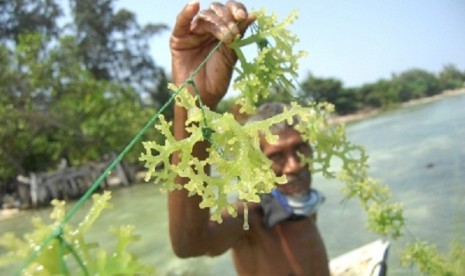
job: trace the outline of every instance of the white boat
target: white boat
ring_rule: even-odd
[[[330,271],[332,276],[382,276],[386,275],[387,267],[387,260],[390,242],[379,239],[356,249],[339,256],[330,260]]]

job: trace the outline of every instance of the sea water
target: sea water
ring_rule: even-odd
[[[370,175],[379,179],[391,189],[393,200],[404,202],[404,207],[408,234],[396,241],[392,241],[389,256],[388,275],[416,275],[415,270],[401,266],[398,257],[407,242],[417,237],[437,244],[439,250],[445,252],[452,238],[465,232],[465,95],[443,98],[434,102],[392,111],[348,125],[347,130],[349,139],[356,144],[363,145],[369,155]],[[166,204],[166,195],[159,192],[154,184],[138,184],[128,188],[123,188],[113,191],[112,203],[115,207],[104,212],[87,237],[89,241],[97,241],[110,251],[114,246],[114,237],[108,231],[109,225],[119,225],[132,224],[136,226],[135,233],[142,237],[141,241],[135,243],[129,247],[144,263],[156,265],[158,275],[236,275],[229,252],[217,258],[203,257],[184,260],[175,257],[169,243]],[[326,201],[319,212],[318,221],[330,258],[337,256],[375,240],[381,237],[367,231],[365,227],[366,215],[356,201],[345,202],[339,191],[344,185],[333,180],[326,180],[316,174],[313,185],[326,195]],[[50,209],[22,212],[18,216],[0,222],[0,234],[11,230],[19,235],[31,230],[31,216],[47,217]],[[77,222],[91,204],[86,203],[83,209],[79,211],[75,219]],[[0,268],[0,274],[9,275],[10,271]]]
[[[364,146],[369,155],[370,175],[379,179],[390,188],[394,201],[403,202],[407,233],[404,237],[392,242],[389,255],[388,275],[410,275],[416,271],[400,265],[399,256],[406,243],[412,241],[416,238],[423,239],[436,244],[441,252],[447,252],[451,240],[465,233],[465,95],[446,98],[433,102],[393,111],[349,125],[347,129],[349,139],[353,142]],[[314,183],[328,195],[327,205],[320,211],[319,220],[328,250],[331,257],[338,255],[378,238],[376,235],[368,233],[364,226],[366,216],[356,201],[345,205],[340,202],[344,199],[337,192],[343,185],[316,178]]]

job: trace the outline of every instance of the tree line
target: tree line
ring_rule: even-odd
[[[167,87],[169,78],[163,69],[156,64],[149,52],[148,40],[154,35],[168,29],[164,24],[139,24],[135,14],[125,9],[115,9],[113,0],[71,0],[60,2],[56,0],[0,1],[0,185],[0,195],[15,188],[11,185],[18,174],[27,175],[31,172],[53,170],[63,158],[73,166],[96,160],[113,151],[120,151],[155,112],[170,96]],[[136,160],[142,147],[129,153],[128,159]],[[153,140],[156,135],[153,130],[149,138]]]
[[[436,95],[446,90],[464,87],[465,81],[465,71],[461,71],[453,64],[445,65],[439,74],[435,74],[422,69],[414,68],[398,74],[393,74],[390,79],[383,79],[354,88],[344,88],[341,81],[334,78],[319,78],[309,75],[301,84],[302,88],[298,93],[298,97],[310,97],[317,101],[326,101],[334,104],[336,112],[341,115],[353,113],[365,108],[376,108],[387,109],[400,103],[412,100]]]
[[[70,0],[66,1],[50,0],[13,0],[0,2],[0,195],[12,187],[5,184],[14,182],[17,175],[54,169],[64,157],[73,166],[96,160],[111,151],[120,151],[148,120],[172,96],[166,87],[170,78],[163,68],[159,67],[150,54],[149,41],[153,36],[167,30],[168,26],[162,23],[141,25],[132,11],[124,9],[115,9],[114,0]],[[327,101],[333,103],[338,114],[347,114],[366,108],[387,108],[400,102],[437,94],[444,90],[464,87],[465,73],[452,65],[446,65],[438,75],[419,69],[413,69],[393,76],[388,80],[382,80],[355,88],[344,88],[342,82],[335,78],[319,78],[309,73],[295,91],[285,91],[279,87],[271,87],[271,100],[289,102],[293,100],[308,101]],[[136,161],[142,148],[138,147],[128,154],[129,161]],[[222,102],[220,110],[231,110],[233,99]],[[159,138],[153,129],[146,137],[151,140]],[[168,108],[164,115],[171,119],[172,108]]]
[[[416,99],[433,96],[441,93],[446,90],[451,90],[465,87],[465,71],[462,71],[452,64],[448,64],[437,74],[432,73],[422,69],[416,68],[407,70],[399,74],[393,74],[390,79],[381,79],[373,83],[368,83],[358,87],[345,88],[341,80],[332,77],[328,78],[322,78],[310,73],[299,83],[294,91],[286,91],[279,87],[271,87],[270,96],[267,100],[287,102],[296,101],[304,103],[310,100],[320,102],[328,102],[333,104],[338,115],[344,115],[358,112],[365,109],[388,109],[396,106],[401,103]],[[236,111],[238,108],[234,106],[235,98],[233,97],[223,102],[219,108],[221,112],[233,110]],[[264,101],[259,101],[258,105]]]

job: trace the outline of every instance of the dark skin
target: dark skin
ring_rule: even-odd
[[[258,204],[248,203],[250,231],[243,230],[243,204],[238,204],[238,215],[236,219],[225,213],[222,224],[210,221],[209,209],[199,209],[200,198],[196,196],[188,197],[186,190],[177,190],[169,193],[168,198],[170,236],[174,252],[181,258],[206,255],[215,256],[232,249],[235,266],[239,275],[329,275],[326,251],[315,222],[315,217],[296,221],[286,221],[278,224],[269,230],[263,223],[263,212]],[[200,63],[217,44],[220,39],[226,41],[201,70],[194,79],[204,104],[213,110],[226,93],[237,57],[226,45],[237,35],[242,35],[255,19],[253,15],[248,13],[244,5],[230,0],[227,4],[213,3],[208,9],[200,11],[199,3],[191,2],[178,15],[170,42],[172,57],[172,71],[174,83],[179,86],[185,82]],[[273,161],[272,169],[278,175],[285,175],[288,180],[287,184],[277,186],[285,194],[301,193],[309,190],[311,185],[311,175],[307,167],[300,161],[299,154],[310,155],[311,147],[303,141],[299,133],[290,127],[278,132],[279,138],[276,143],[270,144],[263,138],[261,143],[262,151]],[[174,134],[177,140],[185,139],[188,135],[184,124],[187,118],[186,110],[175,105]],[[202,158],[206,158],[207,143],[200,143],[195,146],[192,155]],[[178,177],[177,182],[181,184],[186,183],[186,179]],[[173,163],[179,162],[178,156],[173,155]]]

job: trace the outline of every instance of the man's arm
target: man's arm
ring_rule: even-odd
[[[199,11],[199,2],[192,2],[187,5],[178,16],[171,36],[170,45],[172,57],[172,71],[174,83],[178,86],[183,84],[222,38],[225,42],[195,76],[194,81],[204,104],[211,109],[215,108],[226,92],[231,78],[233,67],[237,59],[234,53],[227,45],[237,35],[242,35],[250,24],[254,21],[254,17],[248,14],[244,6],[236,2],[230,1],[223,5],[217,3],[210,5],[210,9]],[[173,248],[178,256],[183,257],[220,254],[230,247],[241,231],[240,223],[229,220],[224,222],[221,226],[210,221],[209,209],[199,209],[200,197],[194,196],[188,197],[186,189],[170,192],[168,196],[169,220],[170,235]],[[184,108],[175,105],[174,116],[174,137],[179,140],[186,138],[188,134],[185,128],[187,113]],[[203,160],[207,157],[207,143],[198,143],[191,154]],[[187,180],[178,177],[177,182],[184,185]],[[173,161],[176,165],[179,161],[178,156],[174,154]],[[188,87],[189,91],[193,93],[192,88]]]

